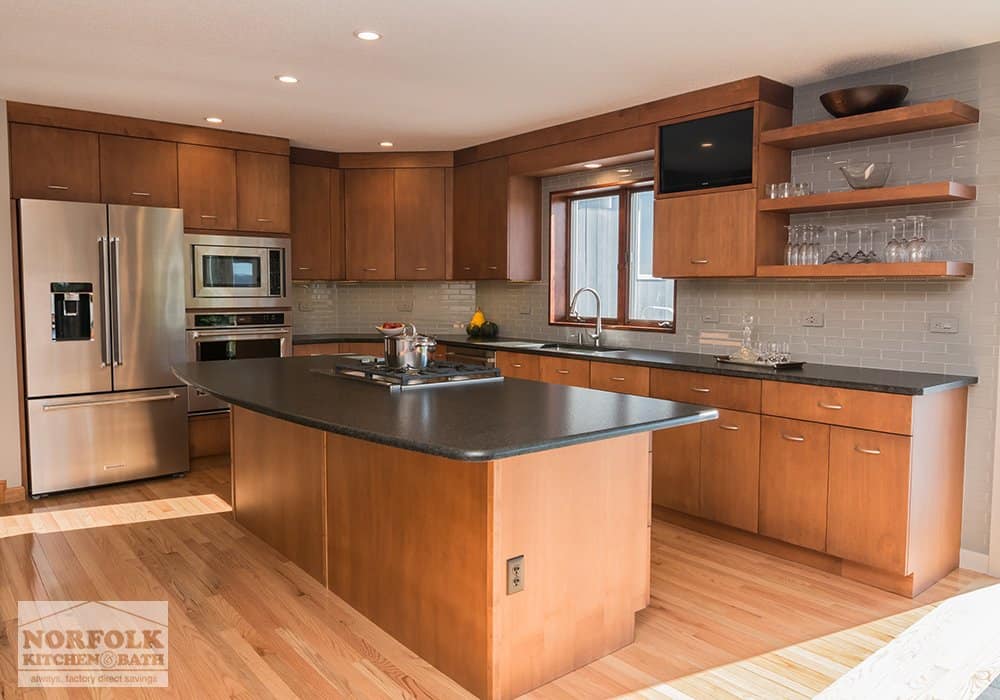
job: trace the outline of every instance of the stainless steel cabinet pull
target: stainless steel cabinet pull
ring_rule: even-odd
[[[837,404],[829,404],[822,402],[818,402],[818,406],[825,409],[834,410],[842,410],[844,406]]]
[[[877,449],[873,449],[863,448],[859,446],[855,446],[855,450],[860,453],[868,455],[874,455],[876,456],[881,454],[881,450]]]
[[[516,363],[512,363],[512,367],[517,368],[522,368],[523,366],[522,364]]]
[[[466,271],[470,271],[472,267],[466,266],[462,268],[464,269],[462,270]]]
[[[148,192],[134,191],[130,195],[142,197],[148,197],[152,195]]]
[[[377,270],[377,268],[364,268],[364,271],[369,272],[376,272]]]
[[[114,236],[110,241],[112,257],[111,278],[112,293],[114,301],[113,312],[114,325],[113,329],[114,341],[114,353],[113,362],[114,366],[124,366],[123,357],[122,336],[120,326],[121,309],[120,290],[119,286],[120,280],[120,253],[119,248],[120,238]]]
[[[255,220],[259,223],[268,223],[272,222],[272,219],[268,218],[258,218]]]
[[[298,267],[297,269],[300,271],[307,271],[312,269],[309,267]]]
[[[731,431],[739,431],[740,427],[736,425],[729,425],[721,424],[719,425],[720,429]]]
[[[425,266],[419,266],[414,269],[417,271],[427,271],[429,267]]]
[[[710,393],[711,389],[710,388],[702,387],[691,387],[691,390],[695,392],[702,393]]]
[[[46,186],[48,189],[55,190],[65,191],[71,189],[67,186],[50,184]]]
[[[78,408],[143,403],[178,399],[180,395],[172,392],[171,394],[152,396],[124,398],[107,400],[88,401],[60,404],[47,404],[42,406],[42,411],[51,411]]]
[[[217,219],[217,215],[207,215],[203,214],[199,216],[202,219]]]
[[[786,440],[794,442],[804,442],[805,440],[804,436],[790,435],[782,433],[781,437]]]
[[[571,370],[565,369],[558,369],[555,371],[559,374],[569,374]]]
[[[702,265],[707,264],[709,263],[709,259],[695,259],[693,258],[689,260],[693,264]]]
[[[624,377],[610,377],[609,379],[612,381],[624,382],[627,379]]]
[[[498,266],[494,265],[492,266],[488,266],[488,269],[491,270],[497,270],[498,268]]]

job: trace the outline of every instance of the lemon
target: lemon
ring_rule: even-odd
[[[476,312],[475,312],[470,321],[470,325],[474,327],[478,327],[482,325],[486,322],[486,318],[484,314],[481,309],[477,308]]]

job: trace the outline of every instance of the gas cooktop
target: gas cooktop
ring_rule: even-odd
[[[431,361],[425,369],[390,367],[383,362],[372,362],[356,358],[338,358],[334,367],[330,369],[312,369],[316,373],[348,378],[388,387],[392,392],[421,388],[443,387],[461,384],[503,381],[499,368],[439,361]]]

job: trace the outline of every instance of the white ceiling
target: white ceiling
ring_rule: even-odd
[[[398,150],[454,149],[755,74],[797,84],[1000,39],[1000,0],[842,0],[838,2],[763,0],[157,0],[0,0],[0,97],[199,125],[207,115],[223,116],[225,129],[286,136],[296,145],[340,151],[376,151],[379,140],[393,140]],[[359,42],[351,33],[362,28],[376,29],[385,36],[378,42]],[[288,87],[272,79],[277,74],[295,74],[302,82]]]

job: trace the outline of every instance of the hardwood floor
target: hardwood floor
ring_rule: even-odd
[[[43,692],[17,689],[13,642],[16,638],[18,599],[167,599],[170,604],[170,689],[102,692],[100,697],[435,697],[469,697],[467,693],[234,522],[228,510],[228,465],[208,458],[185,479],[162,479],[0,506],[0,697],[92,697],[84,690]],[[996,581],[968,571],[957,571],[914,601],[653,520],[652,604],[637,617],[636,643],[531,693],[532,698],[600,698],[634,694],[668,698],[771,697],[812,697],[949,597]]]

